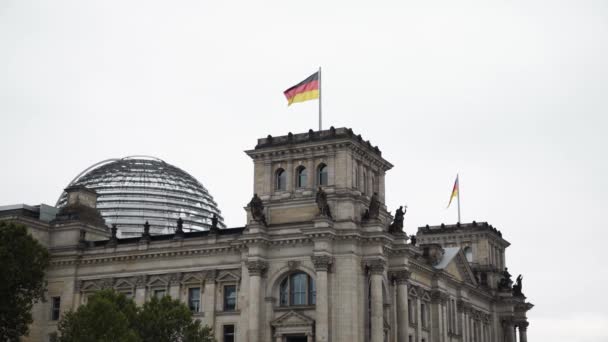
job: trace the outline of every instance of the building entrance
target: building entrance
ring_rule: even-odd
[[[305,336],[287,336],[286,338],[286,342],[307,342],[307,337]]]

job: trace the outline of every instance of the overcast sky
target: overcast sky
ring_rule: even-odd
[[[608,2],[604,1],[284,1],[195,0],[191,1],[44,1],[0,0],[0,146],[2,153],[0,172],[0,204],[54,204],[63,188],[82,170],[100,160],[138,154],[154,155],[189,172],[206,186],[217,201],[229,227],[245,224],[244,207],[252,195],[252,163],[242,151],[253,148],[258,137],[317,129],[317,101],[287,106],[282,91],[323,67],[324,126],[349,127],[382,149],[384,157],[396,166],[387,175],[387,204],[390,210],[407,203],[406,231],[413,234],[420,225],[456,222],[456,208],[445,209],[457,171],[461,176],[462,221],[487,221],[500,229],[511,244],[506,257],[512,274],[524,273],[524,292],[535,306],[530,312],[530,341],[608,341],[608,268],[603,258],[608,236],[605,211],[608,207],[607,113],[608,49]]]

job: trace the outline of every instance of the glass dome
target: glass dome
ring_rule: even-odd
[[[218,218],[218,228],[225,228],[221,214],[213,198],[202,184],[186,172],[157,158],[144,156],[133,156],[120,159],[111,159],[92,165],[76,177],[67,187],[81,185],[96,191],[98,195],[97,207],[109,227],[116,223],[119,236],[128,237],[140,236],[143,231],[143,225],[148,220],[151,234],[167,234],[175,231],[178,218],[182,217],[184,232],[206,230],[211,227],[211,221],[214,213]],[[60,208],[66,205],[67,194],[63,191],[56,206]]]

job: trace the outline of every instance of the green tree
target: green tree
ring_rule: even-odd
[[[142,307],[137,308],[133,300],[111,290],[101,290],[90,297],[85,305],[80,306],[76,312],[69,312],[65,314],[59,324],[59,334],[55,337],[55,341],[62,342],[108,342],[112,341],[125,342],[214,342],[210,328],[202,326],[200,320],[193,320],[191,311],[182,303],[167,296],[160,299],[153,298]]]
[[[33,304],[43,298],[46,287],[44,276],[49,264],[49,254],[46,248],[33,238],[27,231],[25,226],[11,222],[1,221],[0,226],[0,282],[0,341],[18,341],[20,336],[28,334],[28,325],[33,322],[31,311]]]
[[[180,301],[171,299],[168,295],[160,299],[154,298],[144,304],[138,316],[137,328],[143,341],[147,342],[214,342],[210,328],[202,326],[200,320],[193,320],[191,310]]]
[[[129,299],[123,294],[116,293],[112,290],[103,290],[97,292],[89,297],[87,303],[79,307],[75,312],[71,311],[65,314],[59,324],[59,335],[56,340],[62,342],[128,342],[141,341],[134,325],[137,319],[138,310],[133,300]]]

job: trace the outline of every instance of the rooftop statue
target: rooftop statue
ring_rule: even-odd
[[[502,273],[502,278],[499,280],[498,287],[499,290],[508,290],[512,288],[513,283],[511,278],[511,274],[508,272],[508,268],[505,267],[504,271]]]
[[[332,217],[328,203],[327,199],[327,195],[321,187],[319,187],[316,196],[316,201],[319,211],[319,216],[324,216],[329,218],[332,219]]]
[[[258,196],[256,192],[248,205],[251,211],[252,217],[255,221],[262,223],[265,226],[267,226],[266,218],[264,212],[264,206],[262,201]]]
[[[524,296],[522,290],[522,283],[523,277],[521,274],[517,277],[515,285],[513,285],[513,296],[523,297]]]
[[[400,233],[403,231],[404,221],[404,216],[407,210],[407,206],[405,206],[405,211],[403,206],[401,206],[396,210],[394,219],[393,223],[389,226],[389,233]]]

